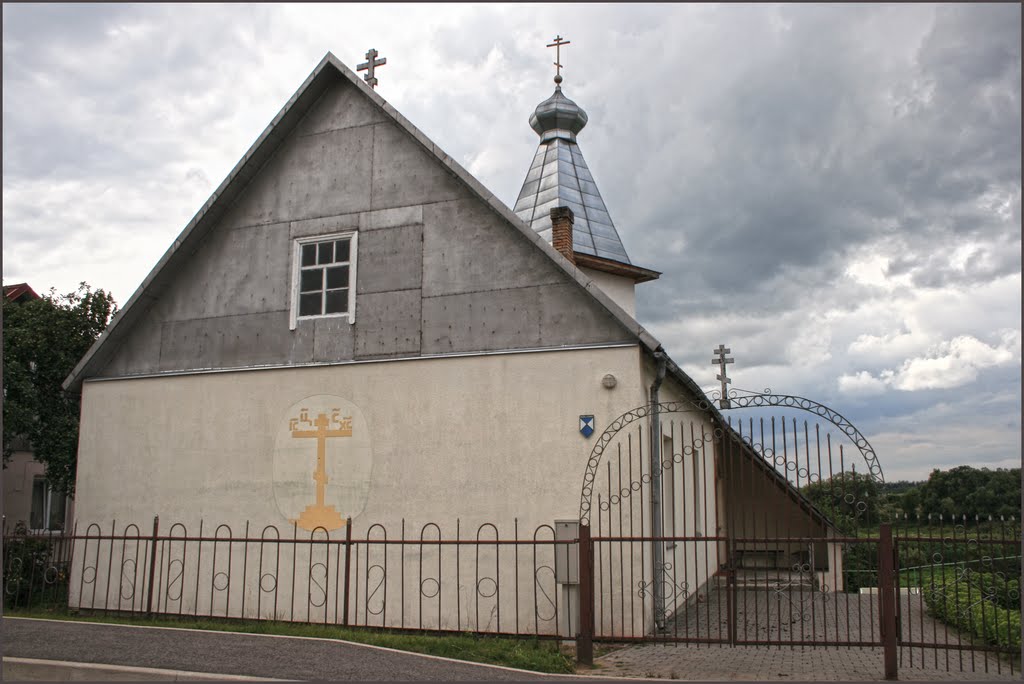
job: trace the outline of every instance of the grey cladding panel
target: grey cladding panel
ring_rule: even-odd
[[[289,223],[289,235],[291,239],[314,237],[334,233],[357,230],[359,226],[359,214],[327,217],[298,221]]]
[[[392,356],[406,356],[420,354],[421,295],[417,289],[402,291],[357,295],[355,334],[355,358],[378,358]]]
[[[159,361],[161,341],[159,324],[150,324],[153,318],[150,312],[143,313],[143,319],[139,325],[134,326],[124,342],[115,352],[111,361],[104,369],[103,375],[112,376],[146,373],[153,373],[159,370]]]
[[[496,350],[521,347],[526,348],[541,346],[539,303],[541,288],[533,287],[432,297],[423,299],[423,354],[432,354],[452,352]]]
[[[373,151],[372,131],[376,126],[363,126],[301,137],[291,134],[245,190],[240,200],[234,220],[243,225],[290,221],[357,212],[370,208],[371,163]]]
[[[160,369],[164,371],[184,369],[231,367],[282,363],[287,364],[307,362],[312,356],[314,335],[311,327],[290,331],[288,311],[238,316],[164,322],[162,326]]]
[[[359,219],[359,230],[364,231],[423,224],[423,207],[418,205],[412,205],[361,213]]]
[[[312,360],[316,362],[326,362],[353,358],[354,336],[353,326],[347,318],[337,317],[320,318],[309,321],[299,321],[298,328],[312,327],[314,336]],[[305,334],[305,329],[301,332]]]
[[[386,118],[382,111],[371,102],[350,83],[339,77],[334,85],[329,87],[296,127],[295,134],[301,136],[383,122]]]
[[[230,230],[215,228],[184,264],[161,296],[157,309],[160,320],[183,320],[266,312],[288,308],[291,264],[287,224],[269,224],[260,226]]]
[[[468,192],[456,178],[441,165],[439,161],[419,145],[410,135],[393,124],[374,125],[373,160],[372,177],[373,209],[396,207],[453,199],[464,195]]]
[[[359,235],[357,269],[357,293],[362,294],[419,288],[421,284],[422,266],[423,236],[422,226],[416,225],[368,231]]]
[[[430,205],[424,209],[423,264],[423,289],[425,297],[486,290],[494,290],[568,282],[568,276],[523,236],[476,199],[467,199]]]
[[[542,338],[546,345],[559,344],[568,345],[626,341],[630,335],[614,318],[610,313],[589,297],[583,297],[575,284],[545,287],[540,302],[540,322]]]

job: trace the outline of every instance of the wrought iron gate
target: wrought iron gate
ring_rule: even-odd
[[[641,406],[613,420],[592,449],[582,489],[580,516],[590,549],[592,614],[582,616],[593,625],[592,641],[787,646],[884,647],[887,672],[895,676],[897,645],[946,651],[973,648],[970,642],[922,638],[924,602],[919,589],[899,589],[899,565],[890,522],[882,519],[878,505],[883,474],[874,450],[855,426],[834,410],[803,397],[733,390],[725,400],[716,394],[720,411],[709,402],[674,402]],[[757,415],[758,409],[782,410],[781,415]]]

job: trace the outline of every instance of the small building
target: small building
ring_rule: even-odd
[[[240,536],[271,528],[309,535],[419,535],[420,562],[442,566],[442,546],[424,562],[424,538],[498,539],[550,528],[556,520],[579,520],[583,498],[600,526],[606,460],[595,459],[595,440],[631,410],[656,401],[691,407],[686,421],[664,422],[662,448],[680,464],[666,476],[673,525],[708,537],[699,563],[685,564],[683,544],[664,552],[688,568],[687,585],[704,586],[719,570],[716,541],[734,496],[756,475],[763,505],[804,516],[824,537],[828,522],[814,518],[794,488],[759,461],[732,490],[722,475],[754,452],[724,450],[721,415],[634,316],[634,288],[660,274],[631,262],[576,141],[587,115],[557,87],[529,119],[541,141],[512,211],[330,53],[326,55],[174,242],[65,383],[67,390],[83,393],[76,502],[79,527],[116,524],[146,531],[157,514],[162,528]],[[437,609],[436,624],[467,625],[470,600],[487,592],[463,577],[436,592],[391,590],[380,610],[396,615],[452,590],[457,597]],[[263,589],[257,581],[240,590],[246,615],[274,616],[278,607],[259,607]],[[415,576],[410,558],[396,548],[384,551],[383,566],[366,557],[362,569],[399,567]],[[179,610],[215,611],[211,593],[180,597]],[[510,561],[496,546],[488,552],[495,574]],[[525,593],[536,588],[536,576],[515,577]],[[96,601],[72,587],[72,603]],[[476,628],[494,628],[487,609]],[[634,491],[650,492],[649,480],[640,478]]]

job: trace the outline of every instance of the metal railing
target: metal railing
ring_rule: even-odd
[[[576,640],[580,662],[592,660],[594,643],[651,641],[742,646],[877,647],[882,653],[887,677],[894,678],[898,669],[926,667],[951,671],[1020,672],[1020,525],[1014,520],[936,517],[895,520],[854,536],[829,536],[833,565],[817,574],[807,567],[773,567],[771,550],[820,543],[822,538],[769,534],[747,537],[729,535],[652,537],[609,530],[593,536],[590,526],[580,526],[577,539],[557,539],[554,527],[544,524],[523,535],[516,521],[507,536],[489,522],[465,532],[458,521],[446,536],[438,524],[426,523],[410,531],[402,521],[393,532],[378,523],[356,533],[349,520],[341,534],[266,526],[254,531],[247,523],[239,535],[230,526],[199,523],[194,535],[181,523],[162,529],[158,518],[145,534],[134,524],[39,535],[4,532],[3,593],[6,610],[53,606],[74,611],[280,621],[443,633],[468,633]],[[708,568],[707,580],[692,588],[685,584],[693,569],[666,567],[657,576],[666,583],[667,612],[662,627],[654,619],[651,583],[656,580],[649,547],[655,543],[678,547],[668,557]],[[571,567],[570,558],[578,564],[578,585],[556,576],[557,567]],[[822,579],[845,575],[841,586],[831,590]]]
[[[521,539],[517,520],[506,538],[495,524],[485,523],[466,533],[457,521],[451,536],[443,536],[441,526],[428,522],[410,535],[403,520],[395,535],[376,523],[355,537],[350,520],[339,536],[320,529],[307,533],[294,526],[284,531],[270,524],[254,532],[247,523],[240,536],[229,526],[199,523],[195,535],[179,522],[162,531],[157,518],[149,534],[133,523],[119,529],[115,523],[105,530],[93,523],[67,534],[41,537],[15,534],[4,535],[4,596],[7,609],[62,605],[75,611],[283,621],[406,630],[563,638],[575,636],[577,617],[566,609],[568,597],[555,580],[555,552],[576,554],[575,546],[555,539],[554,528],[543,524]]]

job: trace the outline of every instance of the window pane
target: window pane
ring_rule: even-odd
[[[49,523],[47,529],[52,530],[64,530],[66,500],[64,496],[55,492],[50,492],[50,514]]]
[[[343,313],[348,311],[348,288],[338,290],[328,291],[327,294],[325,313]]]
[[[308,266],[315,265],[316,261],[317,246],[314,244],[306,244],[302,246],[301,255],[301,266]]]
[[[318,292],[310,294],[304,294],[300,295],[300,305],[299,316],[305,316],[321,315],[322,311],[321,307],[322,293]]]
[[[327,269],[327,281],[326,288],[329,289],[343,288],[348,286],[348,278],[349,266],[346,265]]]
[[[322,243],[318,245],[318,264],[333,263],[333,250],[334,242],[329,242],[327,243]]]
[[[32,502],[29,529],[44,529],[46,482],[44,478],[40,476],[36,476],[33,480],[32,497]]]
[[[344,262],[349,261],[350,253],[350,241],[346,239],[347,240],[341,240],[336,242],[336,255],[335,262]]]
[[[301,271],[300,292],[321,291],[323,288],[322,282],[323,278],[323,269],[317,268],[312,269],[305,269]]]

